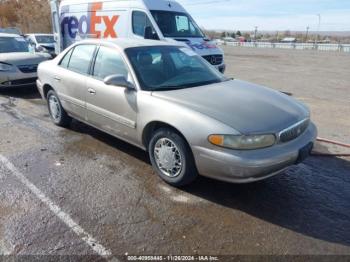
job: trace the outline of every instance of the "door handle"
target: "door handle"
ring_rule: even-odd
[[[55,76],[54,79],[59,82],[60,80],[61,82],[61,78],[57,76]]]
[[[88,91],[90,94],[95,95],[96,93],[96,91],[94,89],[90,88],[89,87]]]

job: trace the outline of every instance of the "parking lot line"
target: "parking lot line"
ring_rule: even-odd
[[[32,183],[19,171],[16,168],[7,158],[0,154],[0,163],[4,165],[10,172],[38,198],[40,199],[40,201],[47,205],[50,210],[63,222],[74,232],[87,244],[92,248],[92,250],[102,257],[108,257],[112,256],[112,252],[108,249],[102,245],[93,237],[88,233],[70,217],[70,215],[66,213],[57,205],[51,200],[39,189]]]

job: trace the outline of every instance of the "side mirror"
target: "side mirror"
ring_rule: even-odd
[[[135,88],[133,84],[127,81],[127,80],[125,77],[125,76],[117,74],[118,75],[112,75],[108,76],[104,79],[104,83],[107,85],[110,85],[124,87],[131,90],[134,90]]]
[[[155,40],[159,40],[159,38],[157,34],[157,33],[154,32],[152,27],[150,26],[146,26],[144,32],[144,38],[146,39]]]

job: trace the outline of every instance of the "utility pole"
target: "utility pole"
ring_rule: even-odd
[[[258,26],[255,26],[255,30],[254,37],[255,43],[257,39]]]
[[[309,41],[308,40],[308,36],[310,27],[308,26],[307,25],[306,31],[306,35],[305,42]]]
[[[315,44],[317,44],[319,39],[319,35],[321,22],[321,14],[317,14],[318,18],[318,24],[317,35],[315,40]]]

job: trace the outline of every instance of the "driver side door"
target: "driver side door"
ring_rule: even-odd
[[[136,136],[137,101],[137,94],[136,90],[130,90],[126,88],[118,86],[107,85],[103,82],[105,77],[118,74],[123,76],[131,82],[132,82],[131,75],[127,66],[122,56],[116,48],[104,46],[101,46],[97,52],[94,65],[93,64],[91,75],[87,81],[87,95],[86,99],[87,111],[87,121],[96,127],[105,131],[115,136],[120,137],[132,142]]]

